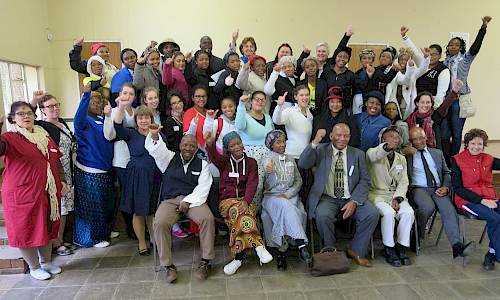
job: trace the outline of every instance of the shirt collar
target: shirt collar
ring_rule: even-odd
[[[344,157],[346,157],[347,149],[347,145],[344,149],[340,150],[336,149],[332,143],[331,146],[333,150],[333,154],[334,156],[338,154],[338,152],[342,152]]]

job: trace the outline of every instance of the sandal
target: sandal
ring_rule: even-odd
[[[73,251],[65,246],[63,245],[59,247],[55,250],[55,253],[59,256],[67,256],[73,254]]]
[[[152,253],[151,252],[150,248],[145,248],[147,249],[138,249],[138,252],[140,256],[148,256]]]

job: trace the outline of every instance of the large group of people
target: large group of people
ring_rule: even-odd
[[[242,265],[246,252],[255,252],[261,265],[276,260],[278,270],[286,270],[289,248],[295,248],[307,267],[313,263],[306,227],[308,220],[314,224],[325,247],[337,247],[336,221],[353,218],[356,230],[346,251],[356,264],[367,267],[372,265],[366,255],[370,239],[380,222],[385,261],[395,267],[412,264],[408,252],[412,227],[418,225],[419,239],[424,238],[426,224],[435,210],[439,211],[454,257],[470,255],[475,244],[461,241],[457,217],[460,210],[487,221],[490,244],[483,265],[489,271],[500,258],[500,212],[495,191],[492,187],[492,170],[500,169],[500,161],[483,152],[489,138],[483,130],[473,129],[464,136],[464,150],[460,152],[464,121],[474,114],[468,82],[469,69],[479,51],[491,17],[485,16],[472,46],[467,50],[464,40],[456,36],[447,43],[445,60],[441,61],[442,47],[437,44],[419,50],[408,36],[409,28],[400,28],[403,48],[386,47],[379,56],[379,66],[374,66],[375,52],[368,48],[360,52],[360,70],[348,70],[352,49],[347,45],[354,31],[349,27],[331,56],[327,42],[318,43],[314,58],[306,47],[296,60],[289,43],[280,44],[274,60],[268,61],[258,53],[254,37],[244,37],[237,50],[239,31],[233,33],[228,52],[221,59],[212,53],[212,40],[207,36],[200,38],[200,49],[193,54],[181,52],[181,47],[172,38],[159,43],[152,41],[140,55],[130,47],[121,50],[122,69],[109,63],[109,49],[103,42],[91,45],[92,56],[86,61],[81,58],[83,39],[77,40],[69,54],[71,68],[84,75],[84,91],[74,118],[74,133],[60,117],[60,101],[43,91],[36,92],[31,103],[17,102],[12,104],[8,118],[14,129],[1,135],[0,151],[5,163],[2,187],[3,205],[10,245],[19,248],[34,278],[44,280],[62,271],[51,263],[51,251],[68,256],[78,247],[107,247],[118,234],[115,230],[118,211],[123,214],[129,236],[136,237],[138,255],[151,255],[151,244],[156,244],[160,263],[166,270],[168,283],[177,280],[177,272],[172,255],[172,237],[186,235],[186,228],[177,224],[180,219],[191,219],[189,229],[199,235],[201,259],[195,274],[199,279],[207,279],[214,256],[215,233],[226,233],[232,260],[223,267],[225,275],[233,275]],[[74,212],[73,241],[64,244],[65,221],[69,212]],[[121,189],[115,193],[116,179]]]

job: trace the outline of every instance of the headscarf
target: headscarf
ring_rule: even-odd
[[[96,55],[99,48],[103,47],[107,47],[107,45],[103,43],[96,43],[91,46],[91,51],[93,55]]]
[[[237,139],[241,140],[241,138],[239,134],[236,131],[232,131],[223,136],[223,140],[222,138],[224,152],[227,152],[228,150],[229,144],[232,140]]]
[[[265,146],[271,150],[272,151],[273,144],[274,144],[279,137],[283,135],[284,137],[285,133],[281,130],[278,130],[276,129],[271,131],[266,135],[265,142]]]
[[[87,73],[91,75],[92,76],[101,77],[105,77],[106,69],[106,63],[100,56],[96,55],[90,57],[87,62]],[[102,64],[102,74],[100,75],[94,74],[92,71],[91,65],[93,61],[97,61]]]

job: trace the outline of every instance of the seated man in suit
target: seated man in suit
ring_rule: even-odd
[[[335,235],[335,224],[339,210],[343,212],[342,218],[346,219],[354,215],[356,222],[356,232],[347,253],[357,264],[367,267],[371,267],[371,262],[364,257],[371,237],[379,219],[379,213],[370,201],[367,201],[368,195],[368,186],[370,181],[365,162],[365,153],[358,149],[348,146],[350,135],[350,128],[345,123],[339,123],[334,126],[330,135],[331,143],[325,144],[319,144],[327,132],[323,129],[319,129],[311,144],[307,146],[301,155],[298,164],[300,168],[308,169],[316,166],[315,179],[308,200],[308,214],[310,219],[314,218],[325,247],[334,247],[336,242]]]
[[[215,227],[214,218],[206,202],[212,183],[212,177],[209,171],[207,162],[195,156],[197,149],[196,139],[193,135],[187,134],[182,138],[179,147],[181,152],[172,152],[158,135],[159,129],[157,124],[150,127],[150,132],[145,140],[145,147],[149,153],[155,160],[158,167],[163,173],[160,204],[156,212],[153,225],[154,237],[157,244],[160,264],[166,268],[166,280],[169,284],[177,279],[177,271],[172,259],[172,227],[183,214],[200,226],[200,241],[201,261],[194,273],[198,279],[203,280],[207,278],[210,267],[210,262],[215,256],[214,246],[215,236]]]
[[[410,128],[409,139],[413,147],[413,154],[407,154],[406,157],[408,165],[408,175],[410,186],[411,196],[417,207],[417,218],[420,237],[423,237],[428,219],[433,213],[436,208],[439,210],[446,234],[453,249],[453,258],[467,256],[474,248],[473,242],[469,242],[466,246],[461,241],[458,220],[455,208],[450,197],[451,178],[450,171],[441,150],[427,147],[426,142],[427,138],[424,130],[419,127]]]
[[[391,126],[382,130],[381,143],[376,147],[368,149],[366,153],[368,170],[371,180],[368,199],[372,201],[379,211],[381,216],[381,230],[385,253],[385,258],[387,263],[395,267],[399,267],[402,265],[409,265],[411,262],[406,253],[406,248],[410,246],[410,235],[414,220],[414,212],[406,197],[408,188],[407,165],[405,157],[395,150],[401,146],[401,139],[399,129],[395,126]],[[395,242],[395,226],[396,220],[399,220],[396,233],[397,235],[397,248]]]

